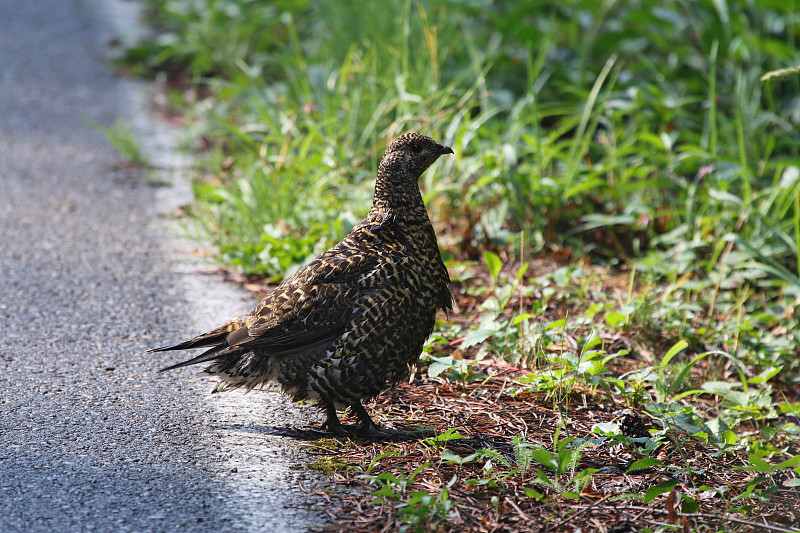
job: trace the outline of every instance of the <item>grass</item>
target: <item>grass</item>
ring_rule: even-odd
[[[87,125],[102,134],[114,148],[124,159],[124,165],[132,167],[137,167],[141,168],[148,167],[149,163],[140,142],[132,132],[127,124],[121,121],[116,121],[115,123],[107,127],[95,123],[87,122]]]
[[[796,308],[800,299],[800,88],[797,2],[726,0],[703,2],[666,1],[468,2],[454,0],[363,2],[208,0],[146,0],[158,37],[127,47],[120,60],[133,73],[167,73],[167,101],[192,124],[192,142],[203,169],[195,183],[196,201],[187,210],[226,266],[276,282],[342,237],[368,209],[378,158],[386,142],[403,131],[420,130],[452,146],[457,154],[424,175],[421,185],[454,282],[459,310],[440,326],[429,344],[428,379],[475,399],[495,388],[495,365],[512,365],[518,374],[504,381],[505,394],[541,395],[568,425],[579,395],[607,406],[628,406],[650,425],[632,451],[640,466],[683,481],[695,475],[690,452],[703,449],[703,458],[735,457],[711,491],[721,496],[706,513],[737,518],[726,526],[736,531],[793,487],[774,480],[773,470],[797,471],[798,349]],[[411,530],[463,526],[465,493],[502,517],[568,505],[581,517],[593,512],[580,510],[605,474],[592,471],[584,457],[612,444],[630,445],[620,427],[598,417],[584,435],[552,430],[535,445],[510,429],[490,447],[464,449],[457,459],[430,441],[407,445],[408,466],[388,471],[377,458],[393,449],[373,448],[371,470],[359,479],[375,492],[377,515]],[[628,498],[649,509],[672,509],[666,520],[651,514],[650,530],[677,528],[680,513],[696,514],[707,505],[701,483],[677,485],[656,476],[646,484],[626,486]],[[486,464],[493,452],[492,471],[432,481],[438,465]],[[322,461],[333,472],[358,466]],[[699,527],[712,530],[713,520],[695,518]],[[609,512],[604,494],[592,504]],[[664,461],[666,441],[675,448]]]
[[[560,246],[609,261],[639,260],[650,268],[667,268],[657,258],[676,253],[705,272],[724,265],[770,281],[798,275],[794,199],[800,192],[796,170],[798,135],[792,116],[798,77],[789,73],[762,83],[760,76],[797,58],[792,45],[794,13],[774,6],[764,12],[727,8],[727,25],[720,25],[720,6],[646,2],[637,9],[612,1],[597,15],[592,2],[573,2],[567,10],[542,5],[535,11],[500,2],[490,9],[458,5],[470,15],[462,19],[451,16],[448,2],[369,5],[285,2],[262,11],[241,0],[205,2],[155,0],[149,3],[161,10],[157,22],[167,30],[162,39],[136,47],[127,56],[148,66],[188,69],[193,86],[179,88],[183,95],[210,91],[216,105],[202,109],[204,141],[214,146],[206,163],[219,181],[199,194],[209,235],[234,244],[225,259],[250,272],[284,276],[282,264],[265,265],[257,253],[269,246],[262,239],[277,223],[286,228],[281,238],[311,233],[332,243],[369,205],[370,186],[382,142],[403,130],[421,129],[453,145],[460,155],[438,175],[429,172],[423,184],[435,216],[452,230],[444,238],[454,251],[473,255],[483,247],[519,247],[518,230],[527,230],[530,253]],[[736,235],[756,246],[737,246],[758,266],[751,270],[723,251]],[[306,256],[307,243],[297,241],[297,254],[283,262],[294,265]],[[336,229],[330,234],[312,229],[317,222]],[[695,35],[687,43],[674,25]],[[272,41],[262,36],[257,27],[272,29]],[[770,258],[785,267],[778,275]]]

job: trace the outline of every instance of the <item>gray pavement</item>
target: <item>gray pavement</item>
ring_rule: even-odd
[[[254,300],[211,276],[198,274],[184,244],[167,236],[165,213],[187,188],[152,188],[140,173],[115,167],[121,158],[85,120],[109,126],[117,120],[131,122],[151,143],[165,132],[147,113],[138,83],[116,77],[108,64],[107,46],[128,6],[118,0],[0,0],[0,531],[300,531],[325,522],[319,499],[309,492],[325,484],[300,466],[308,459],[297,442],[280,435],[275,426],[303,426],[320,415],[286,403],[274,393],[222,394],[206,398],[211,385],[192,368],[159,375],[156,370],[180,355],[148,355],[144,349],[185,337],[251,307]]]

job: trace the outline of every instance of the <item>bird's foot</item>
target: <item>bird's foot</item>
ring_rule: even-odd
[[[332,406],[325,406],[327,416],[325,421],[322,425],[322,429],[338,437],[346,437],[363,436],[368,434],[362,431],[363,426],[352,425],[348,424],[346,425],[341,423],[334,407]],[[372,425],[376,428],[378,427],[373,424]]]
[[[322,425],[322,429],[338,437],[361,438],[380,440],[384,439],[393,440],[405,440],[432,436],[431,432],[424,429],[410,431],[381,427],[374,422],[360,403],[355,403],[351,407],[354,413],[360,421],[360,425],[342,425],[333,406],[326,407],[327,418]]]
[[[334,421],[329,418],[323,423],[321,427],[323,431],[326,431],[338,437],[347,437],[351,435],[353,426],[342,425],[337,417]]]
[[[361,422],[361,426],[358,429],[357,436],[377,439],[400,440],[409,440],[433,435],[424,429],[416,430],[405,430],[381,427],[374,422],[361,404],[359,403],[351,406],[353,411]]]
[[[360,437],[379,438],[386,438],[395,436],[403,432],[389,428],[384,428],[379,426],[370,420],[369,423],[362,423],[356,430],[356,435]]]

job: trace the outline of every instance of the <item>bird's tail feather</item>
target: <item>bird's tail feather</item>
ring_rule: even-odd
[[[218,345],[225,340],[223,339],[204,339],[196,338],[170,345],[166,345],[146,350],[148,353],[177,350],[184,350],[188,349],[208,346],[214,344]]]
[[[195,348],[209,347],[211,348],[191,359],[159,370],[164,371],[204,362],[208,361],[229,355],[238,355],[241,350],[228,344],[228,337],[230,333],[239,329],[247,325],[247,316],[234,319],[222,326],[193,338],[179,343],[163,346],[147,350],[148,353],[177,350],[185,350]]]
[[[209,346],[217,346],[225,343],[228,334],[233,331],[240,328],[239,319],[236,319],[226,324],[210,331],[197,336],[191,339],[178,343],[159,347],[147,350],[148,353],[175,350],[181,350]]]
[[[227,346],[216,346],[202,353],[195,357],[185,361],[160,369],[159,372],[162,372],[209,361],[228,355]]]
[[[225,344],[227,337],[230,333],[239,329],[247,325],[247,321],[249,317],[238,317],[215,329],[197,336],[193,338],[176,344],[166,345],[147,350],[147,353],[176,350],[182,350],[210,346],[217,346]]]

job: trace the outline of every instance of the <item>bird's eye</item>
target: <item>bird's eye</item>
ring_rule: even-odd
[[[422,149],[421,145],[417,143],[413,143],[411,146],[412,151],[415,153],[419,153],[423,150]]]

